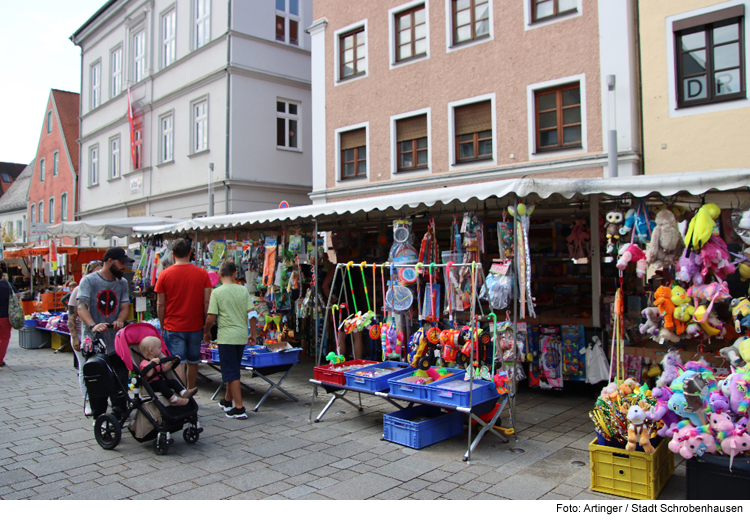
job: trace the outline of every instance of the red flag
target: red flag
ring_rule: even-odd
[[[130,135],[131,157],[133,167],[136,167],[136,149],[135,144],[134,125],[134,121],[129,86],[127,90],[128,106],[128,116],[130,131]]]

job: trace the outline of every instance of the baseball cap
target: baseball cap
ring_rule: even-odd
[[[120,247],[112,247],[107,250],[104,255],[102,261],[105,262],[110,259],[117,260],[125,264],[129,264],[135,261],[129,257],[128,257],[124,249]]]

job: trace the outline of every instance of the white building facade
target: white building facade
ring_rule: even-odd
[[[208,183],[213,180],[214,215],[277,208],[282,200],[296,206],[310,203],[312,164],[310,69],[310,37],[303,30],[312,21],[312,0],[110,0],[70,38],[81,50],[81,74],[79,219],[153,215],[177,218],[190,218],[209,214]],[[128,112],[128,87],[133,110],[133,143]]]

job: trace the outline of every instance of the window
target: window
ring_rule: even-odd
[[[176,38],[175,34],[176,20],[176,10],[172,9],[167,13],[162,16],[162,58],[162,67],[167,67],[175,61],[176,55]]]
[[[364,26],[339,36],[340,48],[340,79],[356,76],[365,73],[366,69],[366,52],[365,31]]]
[[[210,38],[210,0],[194,0],[194,48],[197,49],[209,42]]]
[[[44,223],[44,203],[43,201],[39,201],[38,206],[38,219],[39,223]]]
[[[427,34],[426,13],[424,4],[399,13],[395,15],[396,29],[396,62],[405,60],[419,56],[426,55],[427,51]]]
[[[110,56],[111,76],[111,97],[115,97],[120,94],[122,87],[122,48],[120,47],[112,51]]]
[[[673,22],[677,73],[677,97],[678,107],[686,107],[735,99],[745,99],[744,32],[744,5],[739,5],[731,8]]]
[[[99,184],[99,165],[98,146],[92,146],[89,151],[89,185],[92,186]]]
[[[203,151],[208,149],[208,103],[206,98],[193,104],[192,112],[193,122],[193,134],[192,152],[198,152]]]
[[[276,40],[282,42],[294,45],[299,45],[299,25],[300,21],[299,10],[299,0],[276,0]]]
[[[164,115],[160,120],[160,132],[161,136],[160,147],[160,162],[163,163],[173,161],[173,131],[174,127],[173,118],[173,114]]]
[[[40,182],[44,182],[45,180],[45,160],[43,157],[40,161]]]
[[[11,183],[11,179],[8,173],[2,173],[1,176],[3,182],[6,183]]]
[[[31,204],[30,207],[30,222],[32,223],[36,223],[36,208],[35,204]]]
[[[55,202],[54,197],[50,197],[49,202],[49,210],[48,208],[49,214],[48,212],[49,218],[49,223],[54,223],[55,221]]]
[[[24,237],[23,236],[23,221],[21,220],[17,220],[16,223],[16,230],[15,237],[16,239]]]
[[[428,164],[428,139],[427,116],[424,114],[397,120],[396,125],[397,151],[397,171],[405,171],[427,168]]]
[[[47,119],[46,124],[47,130],[47,134],[50,134],[52,131],[52,110],[47,111]]]
[[[295,103],[283,101],[277,101],[277,147],[286,147],[292,149],[300,149],[298,142],[299,103]]]
[[[482,101],[476,103],[460,106],[454,108],[454,123],[456,147],[456,162],[466,162],[493,158],[493,148],[491,101]]]
[[[145,78],[146,62],[146,38],[145,29],[142,28],[133,33],[133,39],[132,47],[133,55],[133,79],[134,83],[138,83]]]
[[[133,133],[132,158],[133,164],[133,171],[142,168],[143,156],[143,126],[142,117],[138,117],[134,122]]]
[[[60,221],[67,221],[67,199],[68,195],[67,193],[63,193],[62,192],[60,205],[61,207]]]
[[[90,71],[90,109],[96,109],[101,103],[101,63],[97,62],[91,66]]]
[[[53,177],[58,175],[59,161],[59,151],[55,151],[53,155]]]
[[[578,147],[582,147],[582,120],[580,87],[578,83],[563,86],[540,90],[535,93],[536,133],[536,152],[547,150]]]
[[[536,21],[550,17],[576,12],[578,0],[530,0],[532,9],[532,20]]]
[[[120,152],[121,151],[120,144],[120,136],[110,138],[109,145],[109,162],[108,179],[112,180],[118,178],[120,175],[120,161],[121,157]]]
[[[361,128],[345,132],[340,134],[341,162],[341,181],[345,180],[367,176],[367,165],[366,128]]]
[[[458,44],[490,35],[490,11],[489,0],[451,0],[452,5],[453,39],[453,44]]]

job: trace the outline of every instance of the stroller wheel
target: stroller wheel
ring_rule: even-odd
[[[154,447],[156,455],[166,455],[169,449],[170,441],[165,433],[159,433],[155,441]]]
[[[183,437],[184,441],[188,444],[194,444],[198,441],[200,434],[198,428],[192,425],[191,425],[183,430]]]
[[[119,444],[121,437],[121,426],[118,420],[110,414],[102,414],[96,420],[94,426],[94,431],[95,437],[98,443],[103,449],[108,450],[114,449]]]

